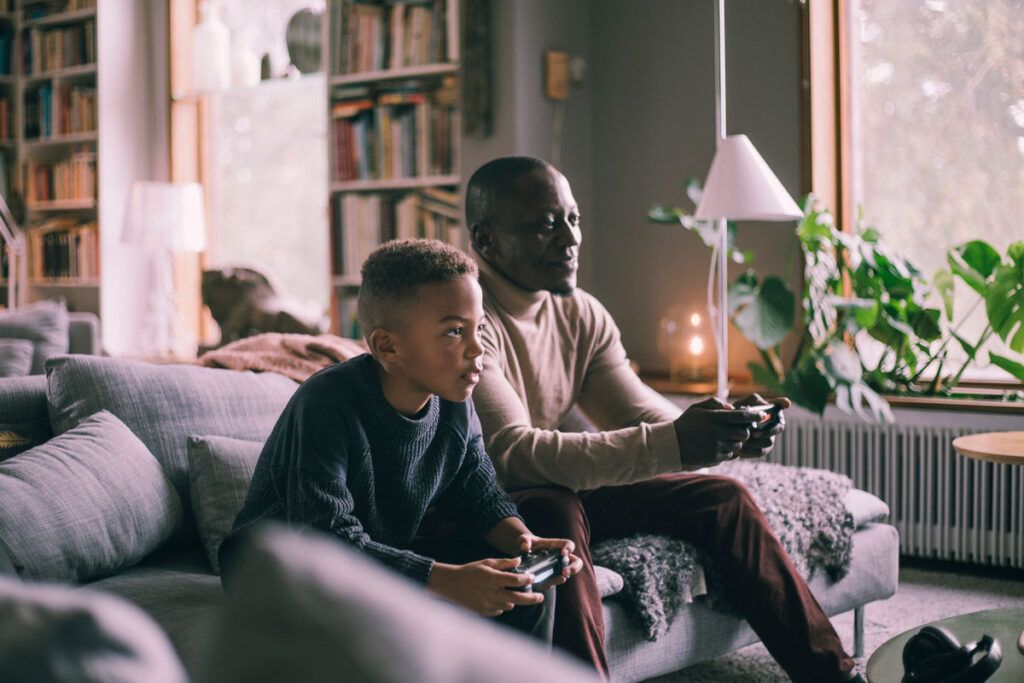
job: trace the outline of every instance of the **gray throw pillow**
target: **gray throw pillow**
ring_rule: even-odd
[[[340,542],[324,535],[273,527],[254,535],[241,551],[238,570],[226,595],[223,623],[212,645],[205,673],[197,678],[198,683],[286,682],[295,681],[324,682],[342,679],[349,683],[449,683],[453,681],[516,681],[572,683],[596,682],[597,676],[562,654],[548,652],[540,643],[446,602]],[[287,634],[288,647],[281,647],[282,634]]]
[[[133,683],[139,681],[158,683],[186,683],[188,678],[167,637],[147,614],[122,598],[96,591],[40,584],[30,585],[0,576],[0,679],[7,681],[45,681],[49,683]]]
[[[69,346],[69,321],[67,308],[63,298],[32,303],[12,311],[0,311],[0,338],[14,338],[28,340],[33,344],[33,357],[30,374],[43,374],[45,361],[52,357],[67,353]]]
[[[213,570],[219,574],[218,550],[221,544],[230,531],[247,495],[263,443],[214,436],[190,437],[188,441],[189,475],[191,504],[203,545]]]
[[[103,411],[87,419],[73,429],[0,464],[0,544],[23,579],[77,582],[108,574],[137,562],[169,537],[181,521],[181,502],[160,466],[141,441],[114,416]]]
[[[33,342],[25,339],[3,338],[0,342],[0,378],[19,377],[26,376],[31,373],[34,350]]]
[[[56,434],[66,431],[99,410],[108,410],[119,418],[142,440],[165,469],[186,507],[185,533],[194,538],[195,533],[189,506],[187,436],[198,434],[216,435],[255,441],[265,441],[284,407],[298,385],[281,375],[205,368],[187,365],[163,365],[94,356],[63,356],[48,364],[48,389],[50,420]]]

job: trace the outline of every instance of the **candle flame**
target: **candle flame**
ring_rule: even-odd
[[[689,350],[694,356],[699,355],[703,352],[704,348],[704,342],[700,336],[693,336],[689,342]]]

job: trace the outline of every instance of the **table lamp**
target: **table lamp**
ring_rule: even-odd
[[[729,392],[728,377],[727,250],[727,220],[754,220],[781,221],[801,218],[804,214],[745,135],[726,136],[724,0],[715,0],[715,47],[716,151],[694,218],[717,220],[717,240],[712,252],[711,275],[708,282],[707,306],[714,319],[713,329],[717,355],[717,398],[726,400]],[[717,307],[713,295],[717,285]]]
[[[137,181],[133,184],[123,241],[140,246],[152,252],[155,259],[152,284],[151,305],[147,323],[145,353],[172,354],[177,350],[178,336],[174,276],[174,253],[204,251],[206,244],[206,229],[202,187],[197,183],[180,183]]]

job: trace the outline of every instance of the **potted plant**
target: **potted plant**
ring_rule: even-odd
[[[750,268],[730,284],[727,314],[735,327],[758,349],[762,361],[747,364],[754,381],[770,391],[786,395],[809,410],[822,414],[831,395],[840,409],[877,421],[892,421],[891,409],[881,394],[911,396],[951,396],[957,392],[965,369],[978,358],[984,343],[994,334],[1004,340],[1016,357],[987,352],[988,360],[1024,382],[1024,242],[1014,242],[1003,255],[983,240],[973,240],[948,251],[949,269],[938,272],[930,283],[910,261],[886,247],[878,230],[860,224],[851,233],[839,230],[831,213],[810,195],[803,200],[804,216],[795,229],[805,266],[801,316],[796,319],[796,296],[784,279],[772,274],[763,278]],[[963,316],[954,311],[953,292],[958,280],[976,294],[975,306],[984,306],[987,324],[977,339],[967,339],[959,332]],[[653,222],[679,224],[697,234],[710,247],[715,239],[714,222],[700,221],[679,207],[656,205],[647,214]],[[738,263],[751,264],[754,255],[735,248],[735,225],[728,223],[729,258]],[[792,334],[798,335],[796,350],[787,364],[781,352],[782,341]],[[687,182],[687,197],[698,205],[701,189],[695,180]],[[869,339],[882,344],[882,352],[867,363]],[[1000,400],[1024,400],[1021,391],[1005,390]],[[954,364],[952,351],[958,346],[966,356]]]

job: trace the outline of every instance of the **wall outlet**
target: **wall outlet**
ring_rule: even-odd
[[[570,58],[568,52],[557,50],[548,50],[545,54],[544,71],[545,95],[550,99],[558,101],[565,101],[569,99],[571,81],[570,76]]]

